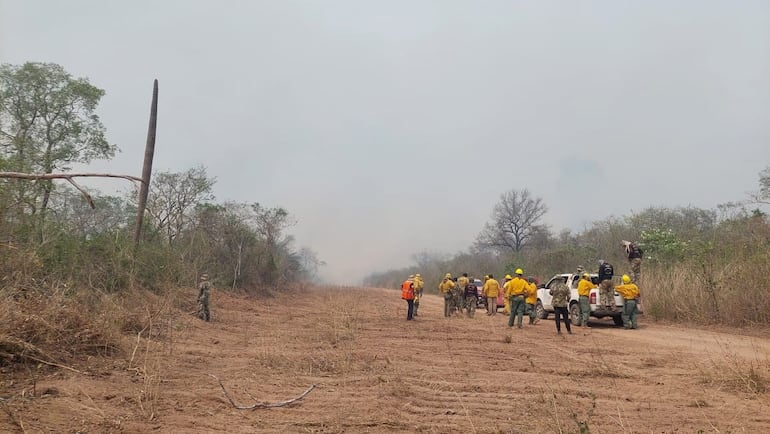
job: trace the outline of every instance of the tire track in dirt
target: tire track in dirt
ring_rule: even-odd
[[[578,432],[580,422],[587,422],[592,433],[730,431],[769,432],[768,393],[752,393],[741,387],[740,378],[726,378],[726,366],[755,363],[758,381],[768,377],[767,338],[655,325],[642,318],[639,331],[624,331],[600,324],[590,329],[574,327],[574,335],[557,336],[551,319],[521,330],[508,328],[506,316],[487,317],[481,310],[475,318],[443,318],[443,299],[433,295],[425,296],[416,321],[405,322],[405,304],[396,290],[327,288],[302,293],[256,298],[215,292],[212,296],[213,322],[206,324],[184,314],[170,320],[174,335],[151,343],[142,372],[126,370],[125,360],[101,360],[108,375],[84,377],[64,372],[39,380],[35,387],[59,390],[58,396],[21,400],[18,396],[26,381],[21,375],[14,389],[1,392],[18,398],[5,405],[33,431],[148,432],[366,432],[485,433]],[[251,411],[233,410],[209,373],[219,376],[236,402],[280,401],[297,395],[313,383],[318,387],[302,401],[290,407]],[[0,412],[0,431],[11,432],[19,427]]]

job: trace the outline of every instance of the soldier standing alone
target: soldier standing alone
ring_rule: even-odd
[[[198,317],[203,320],[209,322],[210,320],[209,300],[210,296],[210,289],[211,285],[208,279],[208,274],[205,273],[200,276],[200,282],[198,286],[199,291],[198,298]]]

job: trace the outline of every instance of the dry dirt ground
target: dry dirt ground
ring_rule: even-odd
[[[416,321],[405,322],[405,304],[394,290],[344,288],[327,288],[296,294],[259,298],[230,295],[215,290],[212,295],[213,322],[205,323],[184,312],[154,320],[152,339],[127,335],[124,352],[113,359],[95,358],[67,361],[67,366],[81,372],[42,365],[19,369],[3,368],[0,390],[0,432],[228,432],[232,433],[271,432],[326,433],[330,432],[525,433],[573,432],[577,433],[770,432],[770,341],[766,337],[654,324],[642,317],[638,331],[624,331],[601,321],[589,329],[575,327],[573,335],[557,336],[551,319],[520,329],[508,329],[505,315],[443,318],[441,298],[426,295]],[[280,401],[296,397],[313,384],[317,387],[290,407],[238,411],[227,401],[217,381],[208,374],[217,375],[239,405]]]

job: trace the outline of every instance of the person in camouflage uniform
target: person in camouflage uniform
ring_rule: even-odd
[[[198,300],[198,312],[197,316],[201,319],[205,321],[210,321],[210,312],[209,308],[210,290],[211,285],[208,279],[208,274],[205,273],[200,276],[200,282],[198,286],[199,292],[197,302]]]
[[[568,310],[568,306],[570,297],[570,290],[563,281],[558,281],[553,283],[549,291],[549,292],[552,297],[552,303],[555,313],[555,321],[557,332],[557,334],[561,334],[561,325],[560,327],[561,318],[563,318],[568,334],[572,334]]]
[[[623,240],[622,244],[629,262],[631,283],[638,285],[640,281],[643,251],[635,242]]]
[[[456,307],[458,313],[462,314],[465,308],[465,288],[468,284],[469,280],[467,273],[463,273],[460,277],[455,280],[456,286],[454,290],[454,294]]]
[[[477,291],[476,286],[471,278],[464,288],[465,306],[468,318],[473,318],[475,314],[477,299]]]
[[[600,291],[600,299],[598,303],[605,310],[614,312],[616,309],[615,305],[614,292],[612,281],[614,274],[613,266],[609,263],[603,260],[599,260],[598,278]]]

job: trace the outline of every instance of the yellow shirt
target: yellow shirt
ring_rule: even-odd
[[[441,283],[439,285],[439,289],[441,293],[446,293],[455,288],[455,283],[450,279],[443,279]]]
[[[621,285],[615,287],[615,291],[620,293],[624,300],[630,300],[634,299],[639,296],[639,290],[637,286],[632,283]]]
[[[590,292],[590,290],[596,287],[590,280],[585,279],[581,278],[578,285],[578,292],[579,296],[589,296]]]
[[[517,276],[512,279],[509,283],[505,294],[506,297],[522,295],[525,295],[528,287],[528,282],[525,280]]]
[[[535,284],[533,283],[529,283],[527,289],[525,303],[534,305],[537,301],[537,288]]]
[[[500,288],[499,283],[494,279],[487,279],[483,287],[483,291],[484,295],[488,298],[492,297],[496,298],[498,296]]]
[[[415,277],[414,282],[414,289],[418,290],[423,288],[424,286],[424,281],[420,278]]]

